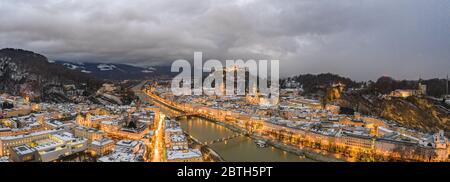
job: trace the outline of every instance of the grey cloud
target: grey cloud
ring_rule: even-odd
[[[402,79],[415,79],[420,75],[425,78],[443,77],[450,69],[450,2],[442,0],[338,0],[282,0],[278,1],[264,0],[240,0],[228,1],[206,0],[168,0],[148,1],[140,0],[128,1],[100,0],[96,1],[86,0],[69,1],[51,0],[34,1],[20,0],[2,0],[0,4],[0,47],[14,47],[32,50],[46,55],[52,59],[59,59],[71,61],[122,62],[139,65],[170,64],[177,59],[192,59],[194,51],[203,51],[205,58],[226,59],[279,59],[283,76],[305,73],[333,72],[361,80],[374,79],[382,75],[390,75]]]

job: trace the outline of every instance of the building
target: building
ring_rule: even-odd
[[[3,128],[0,128],[0,137],[5,136],[9,136],[13,135],[13,133],[12,129],[7,127],[5,128],[1,127]]]
[[[197,149],[190,149],[188,145],[188,141],[186,136],[183,132],[178,122],[174,120],[166,120],[165,123],[166,128],[165,131],[165,139],[167,159],[168,162],[202,162],[203,160],[201,151]]]
[[[62,128],[68,131],[69,130],[75,125],[71,122],[67,122],[65,123],[61,121],[57,120],[46,120],[48,121],[44,121],[43,124],[44,128],[48,130],[53,129]]]
[[[40,140],[33,143],[37,145],[33,147],[38,151],[42,162],[48,162],[56,160],[66,156],[86,150],[88,146],[87,139],[85,138],[77,137],[70,133],[66,132],[60,132],[50,135],[49,139]]]
[[[388,95],[392,97],[406,98],[412,96],[423,96],[427,94],[427,86],[419,81],[417,89],[398,89],[393,91]]]
[[[99,127],[100,123],[103,121],[108,121],[114,118],[110,117],[112,116],[106,115],[92,115],[91,113],[87,113],[85,117],[84,117],[80,114],[77,115],[76,120],[75,120],[78,125],[82,125],[83,126],[96,128]]]
[[[74,127],[73,130],[74,135],[78,136],[79,137],[87,138],[89,142],[90,143],[95,140],[99,140],[105,137],[105,133],[102,131],[94,128],[90,128],[82,126],[76,126],[78,127]]]
[[[48,162],[56,160],[69,155],[83,151],[87,149],[87,139],[85,138],[76,137],[70,133],[58,130],[45,130],[47,131],[34,133],[28,136],[12,137],[7,139],[5,144],[9,150],[7,153],[3,150],[3,154],[10,155],[12,161],[37,161]]]
[[[40,156],[37,150],[28,146],[29,145],[22,145],[15,147],[11,148],[10,155],[10,160],[16,162],[37,162],[41,161]]]
[[[340,138],[340,144],[343,144],[343,146],[348,147],[359,150],[360,151],[368,151],[374,149],[375,145],[374,147],[375,144],[373,139],[369,137],[355,136],[354,136],[345,135]]]
[[[416,91],[415,93],[415,90],[410,90],[399,89],[392,91],[390,94],[391,97],[396,97],[405,98],[415,95]]]
[[[188,142],[186,136],[183,134],[170,134],[165,136],[166,140],[166,147],[167,149],[176,150],[184,150],[188,149]]]
[[[120,140],[122,141],[117,142],[113,152],[108,155],[102,157],[97,160],[99,162],[144,162],[143,158],[145,151],[145,146],[143,142],[138,140]]]
[[[114,146],[114,141],[110,139],[106,138],[102,138],[104,139],[96,140],[92,141],[92,142],[89,146],[88,151],[94,156],[103,156],[110,153],[113,150]]]
[[[166,128],[165,131],[165,140],[166,148],[169,150],[184,150],[188,149],[188,142],[186,136],[183,132],[177,121],[171,120],[166,120],[165,123]]]
[[[116,132],[121,129],[121,124],[120,122],[116,120],[111,120],[113,121],[102,121],[100,124],[100,129],[106,132],[107,133],[111,133]]]
[[[189,149],[187,150],[167,150],[167,162],[203,162],[203,160],[201,152],[199,149]]]
[[[51,134],[53,134],[62,131],[59,129],[55,129],[57,130],[46,130],[27,134],[12,136],[8,136],[0,137],[0,156],[8,156],[10,153],[10,148],[21,145],[33,142],[33,141],[45,139],[49,138]]]
[[[83,137],[79,137],[72,134],[73,133],[65,132],[61,132],[50,135],[50,139],[52,139],[59,142],[64,143],[65,147],[64,146],[60,148],[65,148],[67,149],[64,155],[68,155],[86,150],[88,146],[88,139]]]

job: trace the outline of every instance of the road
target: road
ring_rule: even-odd
[[[155,113],[156,128],[153,137],[152,137],[154,142],[153,145],[149,145],[149,147],[153,148],[149,154],[151,156],[149,157],[151,162],[164,162],[165,160],[165,149],[164,130],[165,116],[163,113],[159,112],[160,113]],[[132,88],[132,89],[136,96],[138,96],[140,100],[144,103],[149,103],[151,99],[148,95],[146,95],[142,90],[142,86],[148,81],[144,81],[139,84]]]
[[[165,147],[164,140],[164,123],[165,115],[161,113],[160,112],[160,116],[157,122],[157,127],[154,134],[154,138],[155,140],[153,153],[151,162],[163,162],[165,161],[164,152]]]

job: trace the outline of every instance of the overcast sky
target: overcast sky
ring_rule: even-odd
[[[279,59],[282,76],[310,73],[332,72],[360,80],[375,79],[385,74],[399,79],[418,79],[419,75],[423,78],[444,77],[450,71],[450,0],[307,0],[225,0],[221,1],[199,0],[159,0],[155,1],[141,0],[74,0],[70,1],[54,0],[0,0],[0,48],[10,47],[26,49],[43,54],[52,59],[80,62],[103,62],[126,63],[140,65],[170,64],[177,59],[192,59],[195,51],[202,51],[205,58],[226,59]]]

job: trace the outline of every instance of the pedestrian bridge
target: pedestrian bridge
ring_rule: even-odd
[[[236,133],[232,135],[221,138],[219,138],[217,139],[204,142],[202,143],[205,145],[211,145],[217,143],[226,142],[235,138],[242,136],[248,135],[251,133],[247,132],[249,133]]]
[[[170,116],[171,118],[179,120],[178,119],[184,118],[188,118],[196,116],[199,116],[199,114],[195,113],[176,113],[178,114],[174,114]]]

